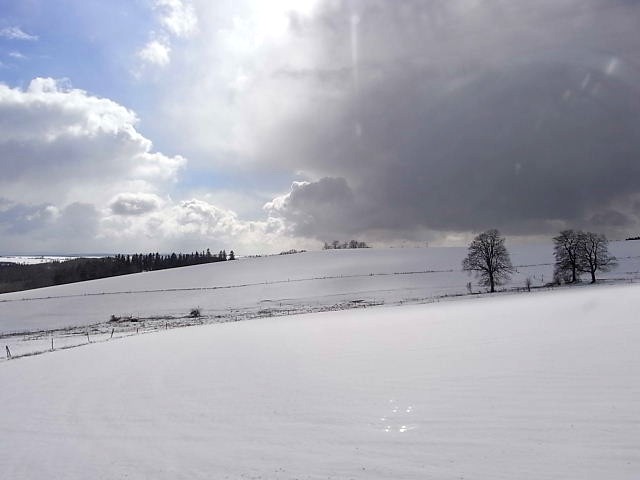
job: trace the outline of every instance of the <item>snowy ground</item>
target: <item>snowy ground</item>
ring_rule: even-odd
[[[0,345],[9,347],[13,356],[50,349],[51,336],[56,347],[87,343],[86,332],[97,339],[112,335],[117,336],[196,323],[226,322],[268,316],[341,309],[383,304],[423,303],[447,297],[467,294],[466,283],[475,279],[460,270],[460,263],[466,252],[466,248],[409,248],[391,249],[338,250],[256,258],[137,274],[0,295]],[[517,271],[507,289],[522,288],[528,276],[538,288],[552,278],[552,249],[550,245],[527,245],[510,247]],[[610,249],[619,259],[619,267],[602,277],[611,281],[628,282],[640,279],[640,242],[613,242]],[[196,321],[188,317],[190,310],[198,306],[203,316]],[[125,319],[131,317],[132,321],[108,322],[112,315]],[[474,292],[481,290],[474,285]]]
[[[63,261],[70,260],[78,257],[70,256],[41,256],[43,255],[36,256],[10,255],[8,256],[0,256],[0,262],[24,264],[28,265],[35,264],[48,263],[56,261]]]
[[[550,292],[475,298],[436,304],[376,308],[274,318],[163,331],[0,363],[0,467],[3,478],[306,479],[638,479],[640,474],[640,320],[640,285],[579,288]]]

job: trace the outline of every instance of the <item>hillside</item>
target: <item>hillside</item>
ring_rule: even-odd
[[[285,317],[173,330],[0,363],[2,418],[0,440],[0,463],[5,478],[63,478],[248,479],[461,479],[636,479],[640,468],[640,364],[636,359],[640,338],[640,286],[632,285],[480,298],[438,304],[380,308]]]
[[[187,315],[192,308],[199,307],[204,315],[211,317],[242,318],[254,316],[259,312],[276,314],[302,312],[322,308],[341,308],[355,304],[367,304],[413,302],[448,295],[467,294],[466,283],[476,280],[460,270],[460,263],[466,252],[466,248],[408,248],[391,249],[330,250],[289,255],[242,259],[235,261],[129,275],[0,295],[0,333],[89,325],[108,321],[111,315],[142,317],[162,316],[177,317]],[[509,248],[517,271],[506,288],[523,287],[526,277],[532,277],[534,287],[542,285],[552,279],[552,249],[550,245],[521,245]],[[619,258],[619,266],[602,278],[631,280],[640,278],[640,244],[633,242],[612,242],[610,251]],[[482,290],[474,286],[474,293]]]

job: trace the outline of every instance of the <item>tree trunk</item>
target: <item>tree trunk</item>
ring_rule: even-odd
[[[495,284],[493,274],[490,274],[490,292],[493,293],[495,292]]]
[[[597,282],[596,281],[595,270],[591,270],[591,276],[592,280],[591,281],[592,284]]]

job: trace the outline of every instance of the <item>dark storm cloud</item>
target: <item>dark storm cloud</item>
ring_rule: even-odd
[[[283,124],[282,133],[267,150],[271,161],[286,162],[316,178],[332,177],[300,187],[280,209],[280,214],[295,225],[297,234],[323,236],[327,233],[390,229],[407,232],[418,229],[465,231],[494,227],[517,234],[536,234],[552,232],[559,224],[607,228],[633,226],[639,221],[630,212],[634,196],[640,189],[640,74],[637,53],[640,49],[640,5],[636,2],[559,0],[534,2],[468,1],[378,1],[331,3],[310,20],[295,19],[296,35],[316,42],[315,69],[286,73],[287,80],[305,84],[309,94],[325,100]],[[332,194],[327,189],[340,183],[340,191]],[[293,199],[310,197],[312,201],[294,203]]]
[[[331,238],[342,233],[350,233],[358,231],[358,227],[354,219],[354,214],[357,208],[354,202],[354,196],[346,181],[342,178],[331,178],[327,177],[312,183],[301,182],[293,185],[291,192],[287,195],[271,202],[265,206],[271,215],[283,218],[288,224],[294,226],[294,235],[314,237],[319,231],[327,238]]]
[[[595,214],[590,219],[590,223],[597,226],[605,227],[622,227],[629,226],[632,222],[628,216],[618,211],[614,210],[607,210],[607,211]]]

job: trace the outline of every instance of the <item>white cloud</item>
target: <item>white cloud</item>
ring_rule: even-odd
[[[10,56],[8,57],[14,58],[19,60],[23,60],[27,58],[26,56],[21,53],[16,51],[13,51],[8,54]]]
[[[141,60],[146,63],[161,67],[167,66],[170,62],[170,56],[171,50],[170,46],[157,40],[151,40],[143,48],[139,50],[138,55]]]
[[[285,227],[284,219],[274,216],[253,221],[242,219],[234,212],[187,193],[187,199],[172,199],[171,194],[180,171],[186,166],[187,160],[180,155],[170,156],[153,150],[152,142],[137,130],[138,119],[135,113],[112,100],[94,96],[63,81],[36,77],[24,90],[0,84],[0,117],[3,121],[0,137],[0,251],[31,252],[87,252],[132,251],[137,249],[174,250],[234,248],[238,252],[271,252],[289,249],[299,245],[295,239],[283,238]]]
[[[142,215],[159,209],[163,202],[161,198],[154,194],[142,193],[120,193],[114,197],[109,206],[112,212],[117,215]]]
[[[48,78],[35,78],[24,91],[0,84],[0,117],[5,120],[0,131],[0,150],[3,173],[0,182],[4,189],[9,189],[17,184],[24,183],[47,185],[46,189],[35,191],[45,194],[56,189],[55,185],[74,188],[82,187],[82,182],[144,181],[148,184],[175,180],[179,171],[187,162],[182,156],[169,156],[153,151],[152,142],[137,131],[138,118],[134,112],[111,100],[93,96],[82,90],[71,88],[63,82]]]
[[[23,252],[127,252],[152,250],[167,251],[188,251],[205,248],[234,250],[239,253],[275,253],[292,248],[313,248],[318,243],[288,236],[283,219],[272,217],[257,221],[242,220],[233,210],[224,209],[197,198],[174,202],[168,197],[163,199],[156,195],[137,192],[124,192],[115,196],[106,208],[100,209],[91,203],[83,202],[73,202],[63,208],[49,204],[26,204],[0,199],[0,251]]]
[[[153,150],[152,142],[137,131],[138,118],[134,112],[109,99],[93,96],[82,90],[72,88],[64,82],[48,78],[35,78],[24,90],[0,84],[0,117],[4,126],[0,131],[0,188],[4,197],[11,201],[26,205],[50,204],[62,208],[69,203],[78,202],[90,203],[101,208],[119,193],[132,191],[150,194],[164,189],[175,182],[179,173],[186,166],[186,159],[179,155],[169,156]]]
[[[176,180],[176,172],[180,170],[186,163],[186,159],[179,155],[170,157],[158,152],[151,152],[147,151],[141,153],[135,157],[136,166],[133,171],[136,176],[140,178],[155,178],[163,180]]]
[[[141,248],[150,248],[149,245],[162,245],[164,249],[200,249],[209,245],[215,249],[226,248],[245,253],[271,253],[289,249],[300,245],[300,240],[285,236],[285,224],[281,219],[273,217],[257,221],[242,220],[234,211],[221,208],[201,199],[193,198],[188,200],[173,202],[165,202],[159,209],[134,215],[113,214],[104,216],[101,223],[101,238],[107,239],[115,244],[137,245]],[[140,195],[131,195],[137,200]]]
[[[171,61],[172,39],[177,38],[186,38],[197,32],[198,20],[194,7],[189,0],[155,0],[153,6],[157,13],[158,28],[159,32],[150,32],[151,40],[138,51],[137,55],[144,65],[150,65],[158,67],[167,67]],[[137,77],[141,77],[144,72],[144,69],[137,69],[132,73]]]
[[[38,36],[29,34],[23,31],[20,27],[16,26],[11,26],[0,29],[0,37],[6,38],[12,40],[17,40],[34,41],[38,40]]]
[[[186,37],[194,33],[197,28],[197,17],[193,5],[187,0],[156,0],[155,7],[159,12],[160,22],[163,27],[171,34],[177,37]]]
[[[204,201],[196,199],[181,202],[172,209],[167,220],[170,230],[183,233],[196,234],[204,236],[210,236],[222,233],[231,236],[236,236],[242,231],[246,229],[246,224],[239,221],[236,214],[231,211],[221,209]]]

